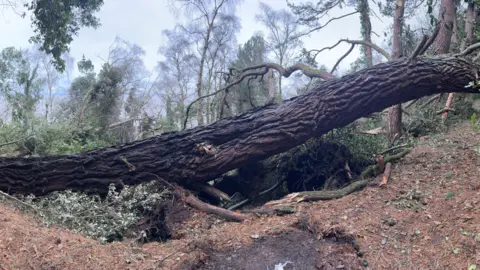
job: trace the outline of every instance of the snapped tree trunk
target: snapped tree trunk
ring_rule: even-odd
[[[316,84],[313,89],[303,94],[285,101],[281,104],[255,108],[245,113],[218,121],[210,125],[202,126],[180,132],[173,132],[126,144],[87,152],[83,154],[25,158],[0,158],[0,189],[6,192],[41,195],[54,191],[67,189],[91,191],[105,193],[110,183],[132,185],[157,179],[181,184],[186,186],[211,180],[231,170],[285,151],[301,144],[313,136],[319,136],[335,128],[343,127],[357,119],[399,103],[442,92],[479,92],[479,90],[464,87],[474,80],[480,66],[459,58],[430,58],[420,57],[412,61],[403,59],[380,64],[353,74]]]

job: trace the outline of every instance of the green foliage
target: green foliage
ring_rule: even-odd
[[[92,74],[94,71],[94,66],[91,60],[89,58],[88,61],[85,57],[85,55],[82,55],[82,59],[77,64],[78,69],[80,73],[85,74],[83,75]]]
[[[473,113],[470,120],[471,120],[472,129],[475,131],[480,130],[480,119],[477,119],[477,117],[476,113]]]
[[[38,75],[38,64],[34,64],[28,59],[26,50],[23,52],[12,47],[7,47],[0,54],[0,93],[4,96],[6,100],[12,107],[12,117],[14,121],[20,121],[25,129],[29,128],[29,119],[33,117],[35,108],[35,106],[40,99],[40,87],[43,82]]]
[[[99,11],[103,4],[103,0],[35,0],[25,5],[33,14],[32,19],[32,23],[35,35],[29,39],[30,41],[41,45],[40,50],[48,54],[53,56],[53,63],[59,71],[64,71],[65,67],[65,63],[61,56],[64,53],[68,51],[68,46],[72,41],[74,36],[76,36],[81,27],[90,27],[97,28],[100,24],[99,19],[94,16],[94,13]]]
[[[116,191],[114,184],[110,184],[108,195],[103,199],[98,196],[88,195],[84,193],[68,191],[56,192],[44,197],[35,198],[34,196],[28,196],[23,200],[38,209],[37,213],[45,225],[50,226],[60,226],[73,231],[99,240],[103,242],[121,241],[124,237],[136,224],[143,217],[158,210],[163,207],[172,194],[170,190],[159,186],[156,181],[131,187],[127,186],[120,192]]]
[[[74,125],[68,122],[60,123],[47,123],[44,118],[37,117],[31,119],[32,127],[26,132],[18,122],[14,122],[3,124],[0,128],[0,144],[7,144],[0,148],[0,154],[9,154],[18,151],[22,151],[29,155],[41,156],[59,154],[70,154],[83,152],[111,145],[111,141],[104,140],[93,134],[79,132]]]
[[[326,139],[331,141],[340,143],[344,145],[349,149],[353,156],[357,160],[372,160],[378,153],[387,148],[387,143],[383,135],[375,135],[365,134],[359,133],[360,129],[366,129],[375,127],[379,125],[378,120],[367,120],[367,122],[361,125],[353,123],[343,128],[335,129],[324,135]]]

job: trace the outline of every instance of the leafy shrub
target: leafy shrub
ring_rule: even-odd
[[[32,205],[38,210],[37,213],[46,226],[56,225],[70,230],[99,240],[102,242],[108,242],[122,240],[127,232],[132,229],[140,219],[164,206],[172,194],[170,190],[159,185],[156,181],[150,182],[131,187],[127,186],[119,193],[113,184],[110,185],[108,195],[103,199],[98,196],[94,196],[79,192],[68,191],[55,192],[44,197],[35,198],[34,196],[28,196],[24,199],[27,203]]]

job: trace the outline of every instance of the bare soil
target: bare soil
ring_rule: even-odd
[[[379,178],[372,180],[372,184],[363,190],[337,200],[297,204],[295,214],[283,216],[254,216],[242,223],[226,222],[207,214],[178,208],[179,218],[171,217],[176,223],[173,239],[163,243],[135,244],[131,241],[104,244],[63,229],[44,227],[30,217],[6,204],[0,204],[0,269],[229,269],[274,269],[274,265],[288,262],[283,269],[461,269],[466,270],[475,265],[480,269],[480,154],[476,149],[480,144],[480,133],[474,133],[467,122],[456,126],[446,134],[434,135],[422,138],[419,144],[401,162],[394,164],[391,179],[386,186],[378,187]]]

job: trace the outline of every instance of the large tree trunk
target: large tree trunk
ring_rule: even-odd
[[[394,60],[400,58],[402,48],[401,43],[404,12],[405,0],[396,0],[396,7],[394,16],[393,33],[393,38],[392,59]],[[388,109],[387,140],[388,138],[389,143],[392,143],[396,137],[401,135],[402,129],[402,111],[401,104],[396,104]]]
[[[454,21],[456,17],[456,10],[454,0],[442,0],[439,12],[439,18],[440,28],[439,33],[435,41],[434,46],[434,53],[438,55],[439,54],[445,54],[449,52],[452,41],[452,36],[454,32]],[[450,92],[448,96],[448,100],[452,101],[454,96],[454,92]],[[442,116],[443,120],[447,118],[448,113],[444,112]],[[447,107],[451,106],[451,103],[446,105]]]
[[[238,116],[223,119],[212,124],[179,132],[174,132],[123,145],[92,151],[82,154],[27,158],[0,158],[0,190],[16,193],[31,193],[38,195],[58,190],[70,189],[106,192],[108,185],[112,183],[131,185],[156,179],[160,179],[185,185],[207,181],[250,162],[260,160],[285,151],[303,143],[313,136],[319,136],[334,128],[342,127],[356,120],[393,105],[432,94],[450,91],[459,92],[478,92],[478,89],[467,88],[463,87],[475,79],[476,70],[480,70],[479,66],[458,58],[441,58],[431,59],[420,57],[412,61],[402,59],[377,65],[353,74],[319,83],[310,91],[277,105],[269,105],[251,110]]]

